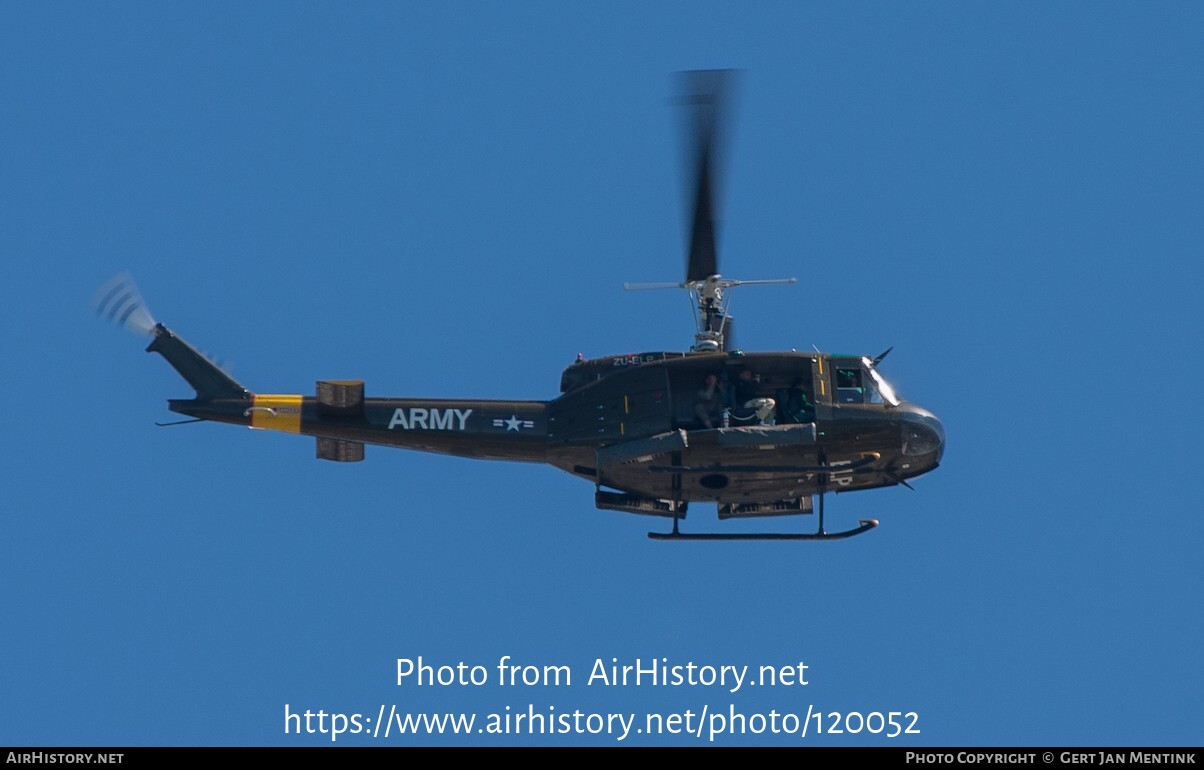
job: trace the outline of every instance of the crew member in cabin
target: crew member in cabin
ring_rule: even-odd
[[[722,390],[719,384],[719,376],[714,373],[710,373],[705,376],[703,387],[696,394],[695,412],[702,424],[708,429],[712,429],[722,410]]]
[[[743,407],[743,411],[736,413],[737,418],[746,420],[755,417],[760,425],[770,424],[776,407],[776,399],[761,396],[757,393],[760,386],[760,376],[755,374],[751,370],[746,368],[741,371],[735,384],[733,396],[733,404],[738,407]]]

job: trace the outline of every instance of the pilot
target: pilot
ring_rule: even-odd
[[[755,374],[749,369],[742,369],[735,385],[733,403],[754,411],[759,424],[768,424],[773,416],[776,406],[776,399],[759,396],[756,391],[760,385],[760,376]]]
[[[719,376],[713,373],[706,375],[703,387],[696,392],[696,399],[695,412],[699,419],[708,430],[714,427],[714,422],[719,416],[722,406],[722,392],[719,386]]]

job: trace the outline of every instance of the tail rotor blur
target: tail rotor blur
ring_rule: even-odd
[[[99,316],[136,334],[153,336],[156,323],[132,278],[128,272],[123,272],[107,280],[97,291],[92,300],[92,307]]]

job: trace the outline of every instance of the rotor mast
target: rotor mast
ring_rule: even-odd
[[[696,324],[695,340],[692,350],[697,352],[712,351],[722,351],[732,349],[732,320],[728,313],[730,302],[727,290],[742,285],[786,284],[797,282],[797,278],[745,280],[729,279],[716,274],[701,280],[688,280],[679,284],[669,283],[624,283],[624,289],[629,291],[676,288],[689,290]]]

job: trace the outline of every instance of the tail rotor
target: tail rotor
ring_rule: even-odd
[[[128,272],[123,272],[107,280],[97,291],[92,300],[92,306],[95,312],[103,318],[136,334],[149,336],[153,336],[156,323],[132,278]]]

